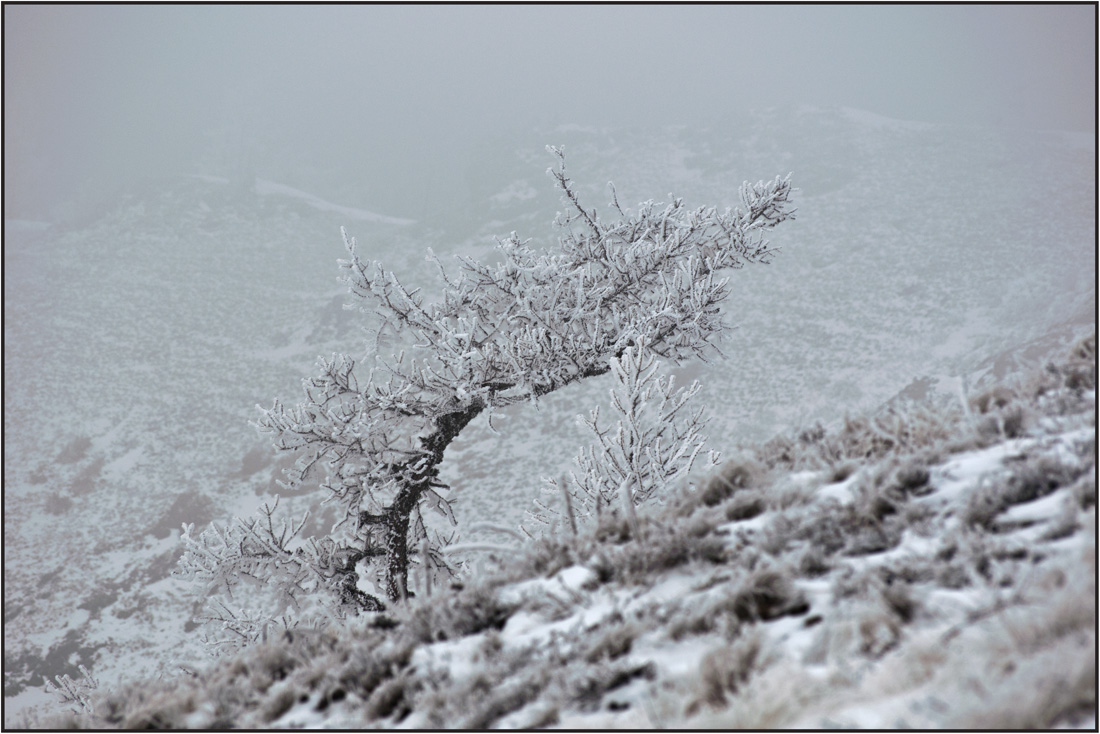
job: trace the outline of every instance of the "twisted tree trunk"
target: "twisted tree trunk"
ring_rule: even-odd
[[[486,408],[482,403],[476,403],[463,410],[444,414],[435,420],[436,430],[422,440],[425,451],[419,458],[395,467],[395,474],[403,478],[403,485],[393,502],[381,516],[360,515],[371,524],[381,525],[382,530],[382,540],[387,556],[385,593],[391,601],[406,598],[408,594],[408,537],[410,517],[424,492],[430,487],[438,475],[438,465],[442,462],[446,448],[474,418]]]

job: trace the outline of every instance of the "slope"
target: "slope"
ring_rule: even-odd
[[[493,572],[361,619],[344,629],[290,631],[209,667],[166,681],[139,681],[107,693],[85,691],[92,713],[51,722],[68,726],[166,728],[639,728],[1014,728],[1095,727],[1096,345],[1094,333],[1055,366],[976,396],[965,407],[905,404],[847,420],[839,430],[777,438],[755,447],[752,458],[725,466],[698,491],[680,492],[664,507],[643,515],[637,536],[628,522],[611,516],[579,535],[558,534],[500,558]]]

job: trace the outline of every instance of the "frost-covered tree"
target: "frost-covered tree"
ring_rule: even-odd
[[[305,398],[292,408],[276,401],[257,423],[273,437],[275,448],[299,455],[288,483],[299,486],[320,469],[328,500],[340,504],[342,519],[325,542],[329,570],[345,579],[326,582],[350,599],[371,586],[393,601],[409,594],[409,565],[442,566],[441,540],[423,523],[426,510],[454,519],[437,473],[447,447],[476,416],[524,401],[532,401],[575,382],[607,373],[631,346],[644,342],[649,353],[673,361],[707,357],[726,328],[720,308],[731,292],[722,271],[770,261],[774,253],[763,234],[792,216],[790,176],[741,186],[739,209],[689,208],[677,197],[665,206],[646,201],[633,212],[622,209],[611,186],[613,216],[606,218],[583,206],[567,173],[562,150],[550,147],[558,165],[550,170],[566,209],[557,215],[558,247],[537,251],[514,234],[498,243],[500,263],[488,264],[460,256],[456,273],[450,274],[430,251],[428,257],[438,265],[443,286],[442,298],[432,304],[379,263],[361,260],[354,239],[343,236],[350,259],[339,262],[352,295],[380,317],[379,337],[395,337],[407,347],[391,357],[378,351],[366,366],[343,354],[321,361],[318,375],[305,381]],[[359,596],[359,605],[374,603]]]
[[[529,513],[537,523],[556,526],[566,520],[575,530],[577,523],[625,506],[632,519],[634,506],[659,499],[663,490],[687,476],[704,450],[706,442],[702,407],[692,408],[690,402],[701,387],[697,380],[685,388],[676,388],[674,375],[660,375],[660,364],[641,338],[635,346],[626,348],[621,357],[612,357],[609,363],[615,382],[610,392],[614,425],[601,425],[599,406],[578,420],[593,434],[594,441],[573,459],[578,469],[560,480],[548,479],[547,500],[535,499],[536,510]],[[706,452],[705,464],[710,468],[717,464],[717,452]]]

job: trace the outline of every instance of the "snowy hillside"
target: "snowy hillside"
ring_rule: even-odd
[[[191,669],[166,681],[139,681],[107,691],[74,684],[70,693],[91,712],[41,723],[83,727],[196,728],[632,728],[1095,728],[1096,718],[1096,334],[1053,366],[974,396],[968,408],[907,403],[850,420],[834,431],[781,437],[755,447],[751,458],[728,463],[697,491],[676,492],[664,508],[644,513],[637,527],[607,514],[594,529],[544,538],[521,551],[500,554],[492,572],[361,618],[344,630],[286,632],[207,668]]]
[[[713,445],[729,455],[785,429],[835,423],[847,412],[872,409],[901,392],[925,386],[948,393],[1045,362],[1095,326],[1095,151],[1091,141],[1056,132],[1022,132],[910,124],[851,110],[764,110],[717,129],[601,130],[572,126],[496,141],[472,161],[466,189],[415,221],[388,216],[365,201],[325,199],[284,182],[261,180],[243,187],[206,172],[155,181],[89,220],[6,226],[4,256],[4,556],[5,722],[50,699],[40,689],[46,679],[85,665],[106,682],[205,660],[190,617],[199,609],[189,589],[169,576],[179,554],[179,526],[248,514],[277,490],[278,466],[249,422],[276,397],[292,403],[318,355],[340,350],[360,357],[368,347],[336,279],[342,224],[376,257],[431,294],[433,273],[424,251],[491,257],[492,237],[513,231],[548,246],[558,199],[544,171],[552,162],[541,146],[564,143],[574,179],[592,206],[607,202],[606,182],[614,179],[623,204],[674,193],[694,205],[734,206],[739,183],[794,171],[799,219],[776,231],[773,242],[784,249],[773,265],[736,271],[730,318],[741,326],[725,348],[729,359],[680,369],[703,383]],[[605,400],[607,384],[597,380],[493,420],[501,436],[476,423],[450,448],[444,468],[461,520],[485,516],[520,523],[544,476],[558,474],[586,439],[573,418]],[[301,512],[321,497],[284,496],[289,510]],[[333,519],[318,511],[311,522],[318,533]]]

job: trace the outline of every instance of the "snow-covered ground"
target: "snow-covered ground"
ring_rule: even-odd
[[[728,454],[785,428],[837,421],[845,412],[871,408],[916,385],[973,384],[1046,359],[1095,324],[1095,189],[1092,142],[1064,134],[902,124],[850,110],[762,110],[717,130],[597,130],[578,126],[533,133],[487,155],[463,194],[463,206],[413,222],[376,212],[369,201],[333,203],[284,182],[259,181],[244,189],[212,175],[164,179],[82,223],[19,222],[5,227],[4,270],[4,623],[5,725],[42,700],[44,679],[88,666],[101,681],[148,674],[204,659],[191,617],[200,608],[188,589],[172,578],[181,522],[204,523],[250,512],[277,491],[278,466],[250,424],[257,404],[294,400],[317,355],[339,350],[360,357],[368,347],[335,279],[342,251],[338,228],[345,224],[368,252],[431,293],[433,272],[424,252],[492,257],[492,236],[515,231],[549,245],[557,195],[540,173],[552,162],[540,146],[565,143],[572,177],[591,206],[604,206],[611,179],[623,204],[673,193],[691,203],[732,206],[739,183],[794,171],[799,219],[776,231],[773,242],[784,249],[773,265],[739,271],[729,317],[740,326],[726,347],[727,359],[680,369],[703,383],[713,445]],[[444,468],[461,519],[483,517],[519,524],[545,476],[560,473],[585,439],[574,418],[605,399],[608,385],[597,380],[493,419],[499,435],[476,422],[450,449]],[[288,509],[301,512],[320,497],[284,496]],[[321,533],[331,518],[317,511],[312,529]]]
[[[763,444],[736,485],[721,482],[728,466],[695,491],[674,492],[665,508],[642,513],[639,536],[618,520],[498,555],[494,570],[456,590],[443,589],[385,613],[365,615],[343,630],[320,634],[297,631],[171,681],[149,681],[105,696],[93,691],[90,725],[276,728],[696,728],[1095,728],[1096,425],[1095,336],[1090,357],[1056,373],[1032,373],[999,408],[977,407],[970,417],[958,405],[935,408],[932,432],[911,430],[925,421],[927,406],[894,411],[894,445],[876,444],[890,426],[859,424],[798,440],[797,452],[783,459]],[[831,466],[820,458],[843,444],[850,449]]]

